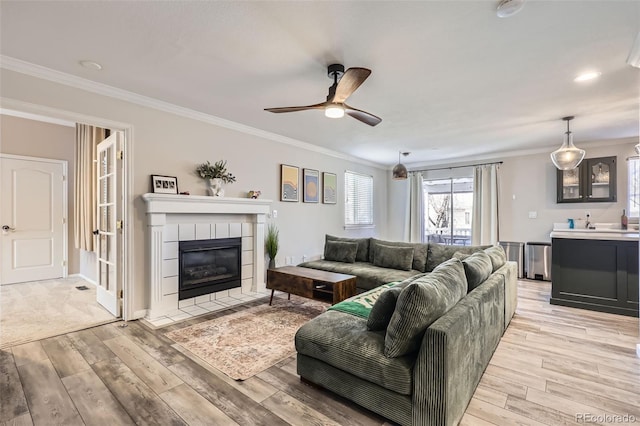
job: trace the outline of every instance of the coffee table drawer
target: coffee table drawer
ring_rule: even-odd
[[[287,274],[278,273],[274,270],[268,270],[267,275],[267,289],[276,290],[308,298],[312,298],[314,293],[313,290],[313,280],[303,277]]]

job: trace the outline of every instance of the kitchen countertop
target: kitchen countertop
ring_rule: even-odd
[[[596,229],[555,229],[550,233],[551,238],[587,239],[598,240],[639,241],[639,231],[631,229],[627,230],[602,228],[598,230],[597,226]]]

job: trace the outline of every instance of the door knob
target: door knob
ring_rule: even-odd
[[[6,232],[10,232],[8,231],[14,232],[15,230],[16,229],[7,225],[3,225],[2,228],[3,231]]]

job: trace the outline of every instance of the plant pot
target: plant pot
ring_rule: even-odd
[[[214,178],[208,180],[208,189],[209,195],[217,197],[223,197],[224,195],[223,180],[220,178]]]
[[[269,259],[268,268],[268,269],[272,269],[276,268],[276,264],[275,259]]]

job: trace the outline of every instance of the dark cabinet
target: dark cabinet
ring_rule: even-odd
[[[616,156],[611,157],[606,157],[586,159],[575,169],[565,171],[557,170],[557,203],[564,203],[595,202],[615,202],[617,197],[616,178]]]
[[[638,241],[590,240],[553,238],[552,243],[552,294],[550,303],[554,304],[637,317],[639,304]]]

